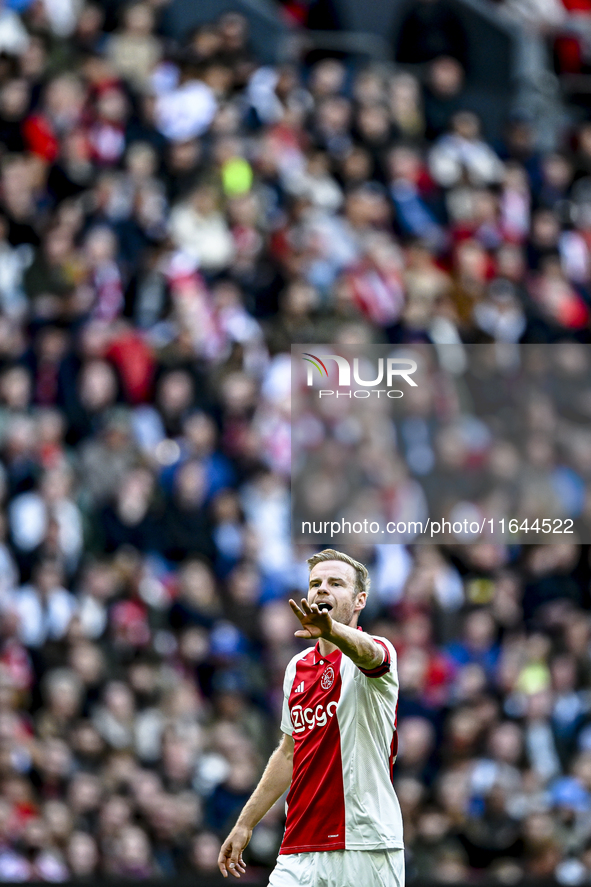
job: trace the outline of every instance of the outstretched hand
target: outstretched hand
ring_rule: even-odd
[[[301,624],[302,628],[294,633],[296,637],[307,639],[316,639],[322,637],[328,637],[331,633],[333,621],[328,611],[320,611],[317,604],[310,605],[306,599],[302,597],[301,604],[301,609],[292,599],[288,600],[292,610],[299,620]]]

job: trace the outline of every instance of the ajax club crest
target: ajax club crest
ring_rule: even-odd
[[[335,677],[334,672],[332,666],[328,666],[323,673],[321,679],[320,683],[323,690],[327,690],[331,688],[334,682]]]

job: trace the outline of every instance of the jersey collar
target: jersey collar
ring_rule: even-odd
[[[319,647],[319,643],[318,641],[313,650],[314,655],[313,660],[315,666],[321,661],[328,663],[334,663],[338,659],[341,654],[341,652],[338,648],[328,655],[323,656],[320,652]]]

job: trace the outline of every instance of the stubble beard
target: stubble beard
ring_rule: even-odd
[[[333,620],[334,621],[344,625],[350,626],[354,616],[354,600],[349,603],[344,602],[335,609],[330,614]]]

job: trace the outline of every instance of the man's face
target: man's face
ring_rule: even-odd
[[[309,604],[316,603],[321,610],[327,607],[333,620],[346,625],[356,624],[358,613],[365,607],[366,599],[366,592],[356,594],[355,589],[356,574],[354,568],[350,565],[340,561],[334,560],[319,563],[312,569],[309,579],[308,600]]]

